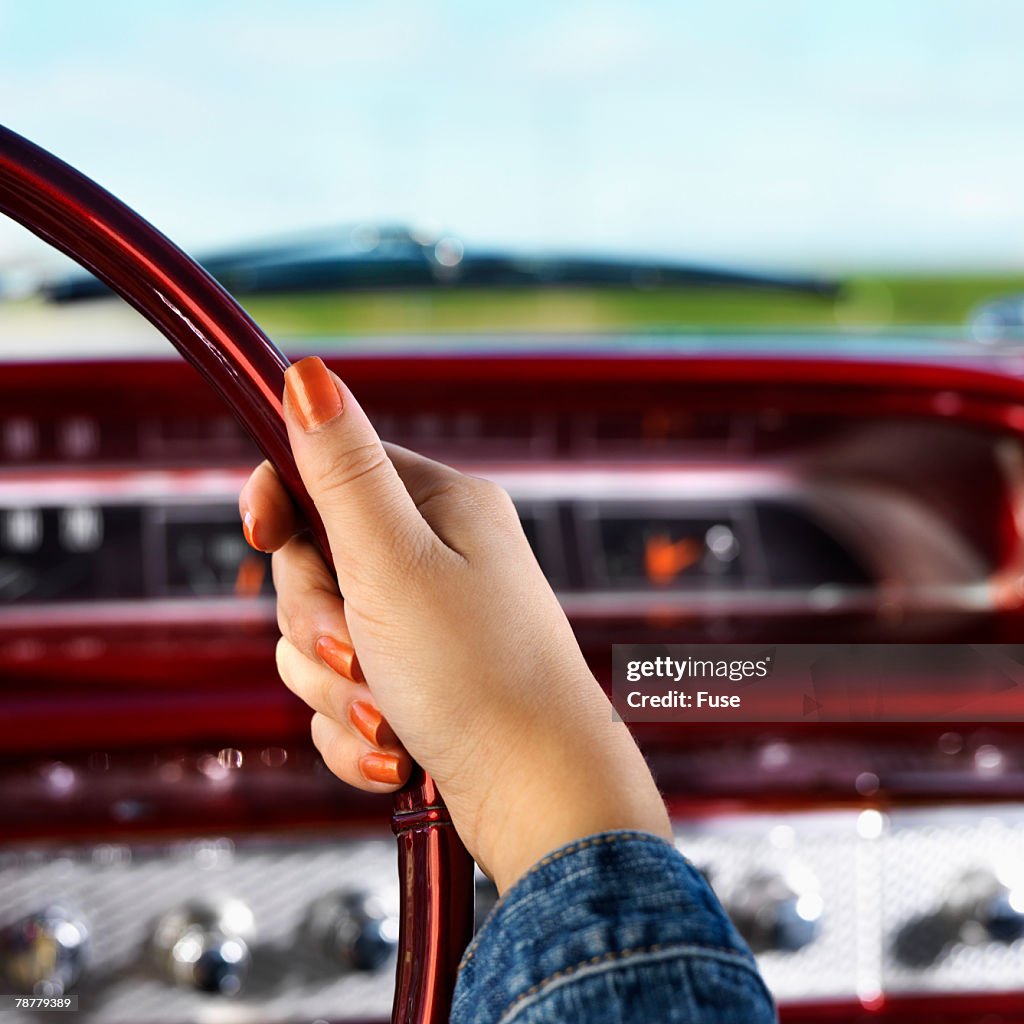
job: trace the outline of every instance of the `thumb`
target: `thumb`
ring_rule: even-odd
[[[352,597],[375,580],[399,577],[410,562],[417,559],[434,538],[386,453],[370,421],[344,383],[317,357],[306,358],[292,365],[285,374],[284,414],[291,445],[300,475],[323,520],[341,590]]]

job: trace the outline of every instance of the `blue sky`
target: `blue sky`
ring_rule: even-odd
[[[84,169],[192,249],[302,228],[371,219],[433,224],[461,235],[469,243],[666,255],[724,262],[825,269],[923,267],[1024,269],[1024,2],[1011,0],[759,0],[485,3],[456,0],[372,2],[101,2],[0,0],[0,120]],[[0,265],[41,255],[34,241],[8,222],[0,222]]]

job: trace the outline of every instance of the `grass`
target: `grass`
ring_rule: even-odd
[[[243,297],[244,306],[271,334],[296,336],[495,331],[613,331],[623,329],[660,330],[714,328],[806,329],[867,328],[964,324],[971,310],[984,299],[1024,290],[1024,275],[906,275],[852,276],[836,300],[773,292],[704,290],[559,289],[555,290],[415,290],[397,292],[327,293]]]

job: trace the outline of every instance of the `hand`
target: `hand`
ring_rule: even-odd
[[[331,573],[302,529],[293,506],[269,463],[257,467],[239,497],[247,540],[273,556],[279,623],[278,667],[283,682],[313,709],[312,739],[332,772],[353,786],[376,792],[394,791],[408,778],[412,756],[434,777],[466,847],[503,891],[542,856],[568,841],[606,829],[633,828],[670,836],[667,814],[649,770],[624,724],[613,720],[608,700],[590,672],[564,614],[529,547],[510,498],[500,487],[381,441],[350,391],[318,358],[308,358],[286,372],[285,419],[299,472],[325,523],[335,570]]]

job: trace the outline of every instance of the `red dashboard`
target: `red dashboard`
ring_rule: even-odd
[[[92,361],[12,360],[0,366],[0,792],[5,822],[0,858],[0,927],[55,905],[92,935],[78,985],[96,1022],[197,1020],[222,998],[172,988],[159,937],[171,914],[197,892],[245,902],[257,922],[248,942],[258,984],[232,996],[241,1020],[383,1019],[390,1003],[390,976],[340,950],[284,967],[281,950],[322,926],[296,911],[343,890],[385,892],[393,869],[381,801],[347,791],[319,764],[308,739],[308,713],[277,681],[271,652],[277,635],[267,561],[243,546],[235,501],[256,450],[188,366],[173,359],[132,357]],[[1019,633],[1024,602],[1024,384],[1011,354],[926,338],[666,338],[475,338],[316,346],[357,393],[384,437],[502,482],[517,504],[525,530],[599,677],[608,681],[612,642],[1011,642]],[[1024,1021],[1024,940],[1000,934],[979,909],[989,894],[954,912],[946,904],[958,881],[1024,861],[1024,732],[1006,724],[847,725],[810,718],[793,726],[636,726],[673,811],[681,847],[702,867],[757,951],[786,1020]],[[1005,882],[1009,911],[1024,915],[1015,886]]]

